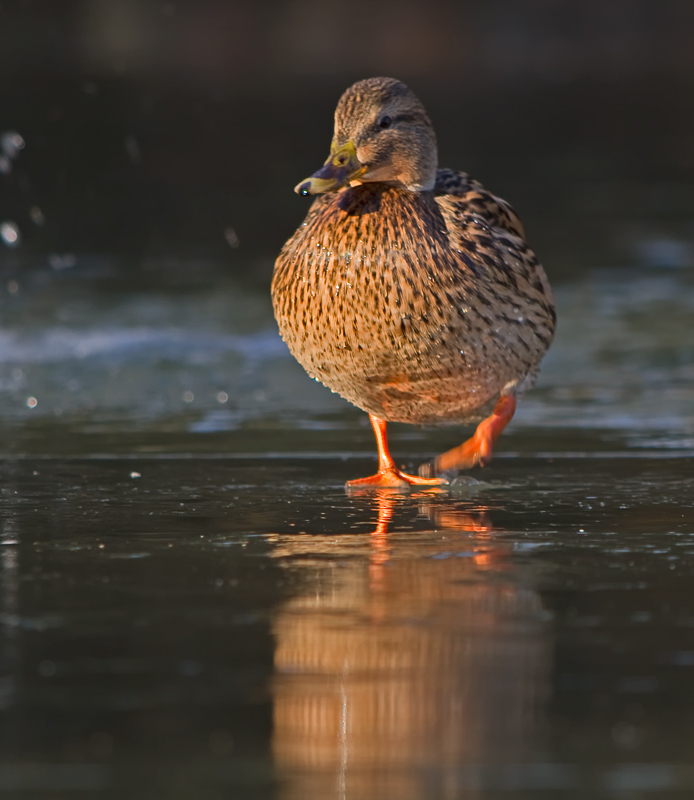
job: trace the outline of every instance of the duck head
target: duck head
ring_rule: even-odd
[[[413,192],[433,190],[437,167],[437,152],[436,139],[432,124],[421,102],[405,84],[395,79],[381,77],[359,81],[347,89],[339,100],[335,114],[335,129],[329,157],[323,167],[295,187],[297,193],[305,195],[336,191],[350,184],[372,182],[383,182],[403,187]]]

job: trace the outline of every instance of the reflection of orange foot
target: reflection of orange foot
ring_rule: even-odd
[[[437,478],[432,476],[422,477],[407,474],[397,469],[388,449],[386,434],[386,421],[371,414],[369,416],[377,442],[379,462],[379,469],[377,474],[365,478],[352,480],[347,482],[346,487],[369,488],[405,488],[412,485],[436,486],[448,483],[445,479]]]
[[[461,445],[446,452],[439,456],[431,462],[421,465],[418,474],[428,477],[452,470],[468,469],[478,464],[483,467],[491,460],[493,444],[514,415],[516,404],[515,395],[502,395],[496,403],[493,413],[479,424],[473,436]]]
[[[452,509],[435,505],[429,502],[420,504],[420,514],[427,517],[438,527],[453,530],[461,530],[478,533],[491,533],[494,529],[484,507],[477,513]]]
[[[366,488],[370,487],[379,488],[403,488],[413,485],[423,485],[432,486],[445,484],[448,482],[441,478],[424,478],[404,473],[394,466],[380,470],[374,475],[364,478],[347,481],[346,487],[359,487]]]

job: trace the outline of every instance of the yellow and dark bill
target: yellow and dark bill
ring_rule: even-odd
[[[299,183],[295,188],[295,192],[304,196],[336,191],[362,176],[366,172],[366,168],[357,158],[355,145],[351,140],[342,145],[332,144],[330,156],[322,167],[307,179]]]

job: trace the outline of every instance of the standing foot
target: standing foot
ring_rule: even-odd
[[[393,466],[380,470],[374,475],[364,478],[347,481],[346,487],[377,488],[381,487],[404,488],[413,485],[435,486],[448,484],[448,481],[439,477],[424,477],[407,474]]]

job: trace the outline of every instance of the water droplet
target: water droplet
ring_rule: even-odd
[[[234,249],[239,247],[240,243],[239,238],[233,227],[227,227],[224,232],[224,235],[229,246]]]
[[[16,294],[19,290],[19,285],[17,281],[13,279],[8,281],[7,286],[8,292],[11,294]]]
[[[228,400],[228,395],[226,392],[220,391],[217,395],[217,401],[220,403],[226,403]]]
[[[0,224],[0,237],[8,247],[15,247],[19,245],[21,241],[21,234],[17,225],[11,221],[5,221]]]
[[[37,206],[33,206],[30,210],[29,214],[31,218],[35,225],[42,226],[45,222],[45,217],[41,209]]]
[[[27,407],[34,409],[38,404],[38,402],[36,398],[32,396],[31,396],[27,398],[26,403]]]
[[[136,478],[140,478],[141,477],[141,473],[134,471],[133,470],[130,474],[130,477],[134,479]]]
[[[49,264],[53,270],[58,271],[71,268],[75,266],[77,260],[75,254],[50,254],[48,258]]]
[[[183,395],[183,401],[187,403],[191,403],[194,399],[194,393],[191,391],[186,391]]]
[[[0,148],[9,159],[14,160],[17,156],[20,150],[24,148],[25,142],[22,136],[15,131],[6,131],[0,135]]]

